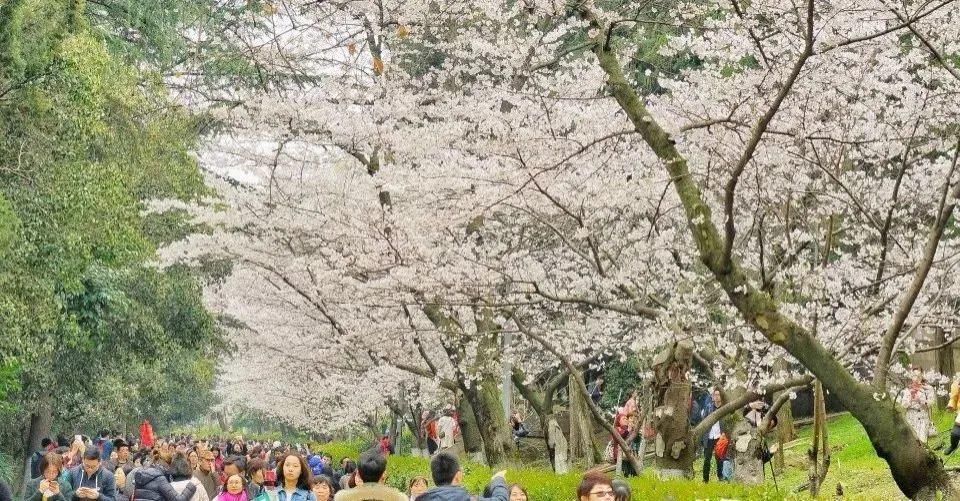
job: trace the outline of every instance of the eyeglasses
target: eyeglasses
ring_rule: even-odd
[[[595,498],[611,498],[615,497],[613,490],[603,490],[599,491],[592,491],[589,493],[590,497]]]

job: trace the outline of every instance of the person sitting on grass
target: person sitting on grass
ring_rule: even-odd
[[[497,472],[492,478],[487,488],[491,497],[479,498],[472,496],[462,487],[463,472],[455,455],[445,452],[440,452],[431,461],[431,472],[435,487],[420,495],[417,501],[470,501],[476,499],[480,501],[488,500],[509,501],[509,492],[505,479],[505,471]]]

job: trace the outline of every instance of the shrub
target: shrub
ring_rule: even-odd
[[[371,444],[363,440],[356,440],[352,441],[322,443],[310,443],[310,450],[314,452],[329,455],[333,458],[334,465],[339,467],[340,461],[344,458],[349,458],[356,461],[360,454],[368,448]]]
[[[752,487],[729,483],[715,483],[705,484],[698,480],[660,480],[651,472],[642,476],[630,479],[635,499],[650,500],[710,500],[729,499],[763,501],[783,498],[770,489],[762,486]],[[582,476],[581,471],[558,476],[548,469],[534,468],[507,469],[506,482],[520,484],[527,490],[531,501],[570,501],[574,499],[576,490]],[[427,458],[403,456],[390,456],[388,463],[388,484],[404,491],[412,478],[416,476],[430,476],[430,464]],[[486,466],[466,461],[461,464],[465,473],[464,486],[469,492],[477,494],[481,493],[495,471]]]

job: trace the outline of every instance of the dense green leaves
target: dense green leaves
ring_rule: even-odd
[[[198,120],[170,101],[155,69],[173,53],[179,25],[175,11],[160,11],[168,2],[130,2],[96,3],[114,13],[127,12],[129,17],[97,14],[93,2],[57,0],[18,0],[0,6],[0,198],[0,359],[0,449],[22,452],[23,430],[31,415],[52,410],[55,430],[74,431],[74,427],[129,427],[146,417],[161,422],[192,419],[211,406],[215,356],[223,341],[213,319],[203,307],[199,282],[185,269],[158,270],[151,265],[155,247],[178,236],[174,231],[159,239],[146,229],[157,227],[143,211],[145,201],[154,198],[192,199],[207,193],[191,151],[196,145]],[[144,52],[130,52],[104,31],[133,21],[152,38],[138,45]]]

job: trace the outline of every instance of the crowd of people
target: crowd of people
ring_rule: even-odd
[[[437,452],[432,455],[429,474],[410,479],[405,492],[387,485],[387,454],[379,442],[357,458],[341,458],[337,464],[330,455],[312,451],[307,446],[242,440],[198,439],[186,436],[163,439],[124,437],[111,437],[111,433],[104,431],[93,440],[79,434],[67,445],[61,440],[43,439],[41,448],[30,457],[31,480],[24,487],[22,501],[429,501],[528,501],[527,490],[519,484],[507,485],[505,470],[494,474],[482,495],[470,493],[463,486],[464,473],[455,454],[442,448],[444,435],[438,436]],[[629,484],[594,472],[585,474],[576,494],[581,501],[630,500]],[[5,485],[0,485],[0,501],[9,501],[11,497]]]

